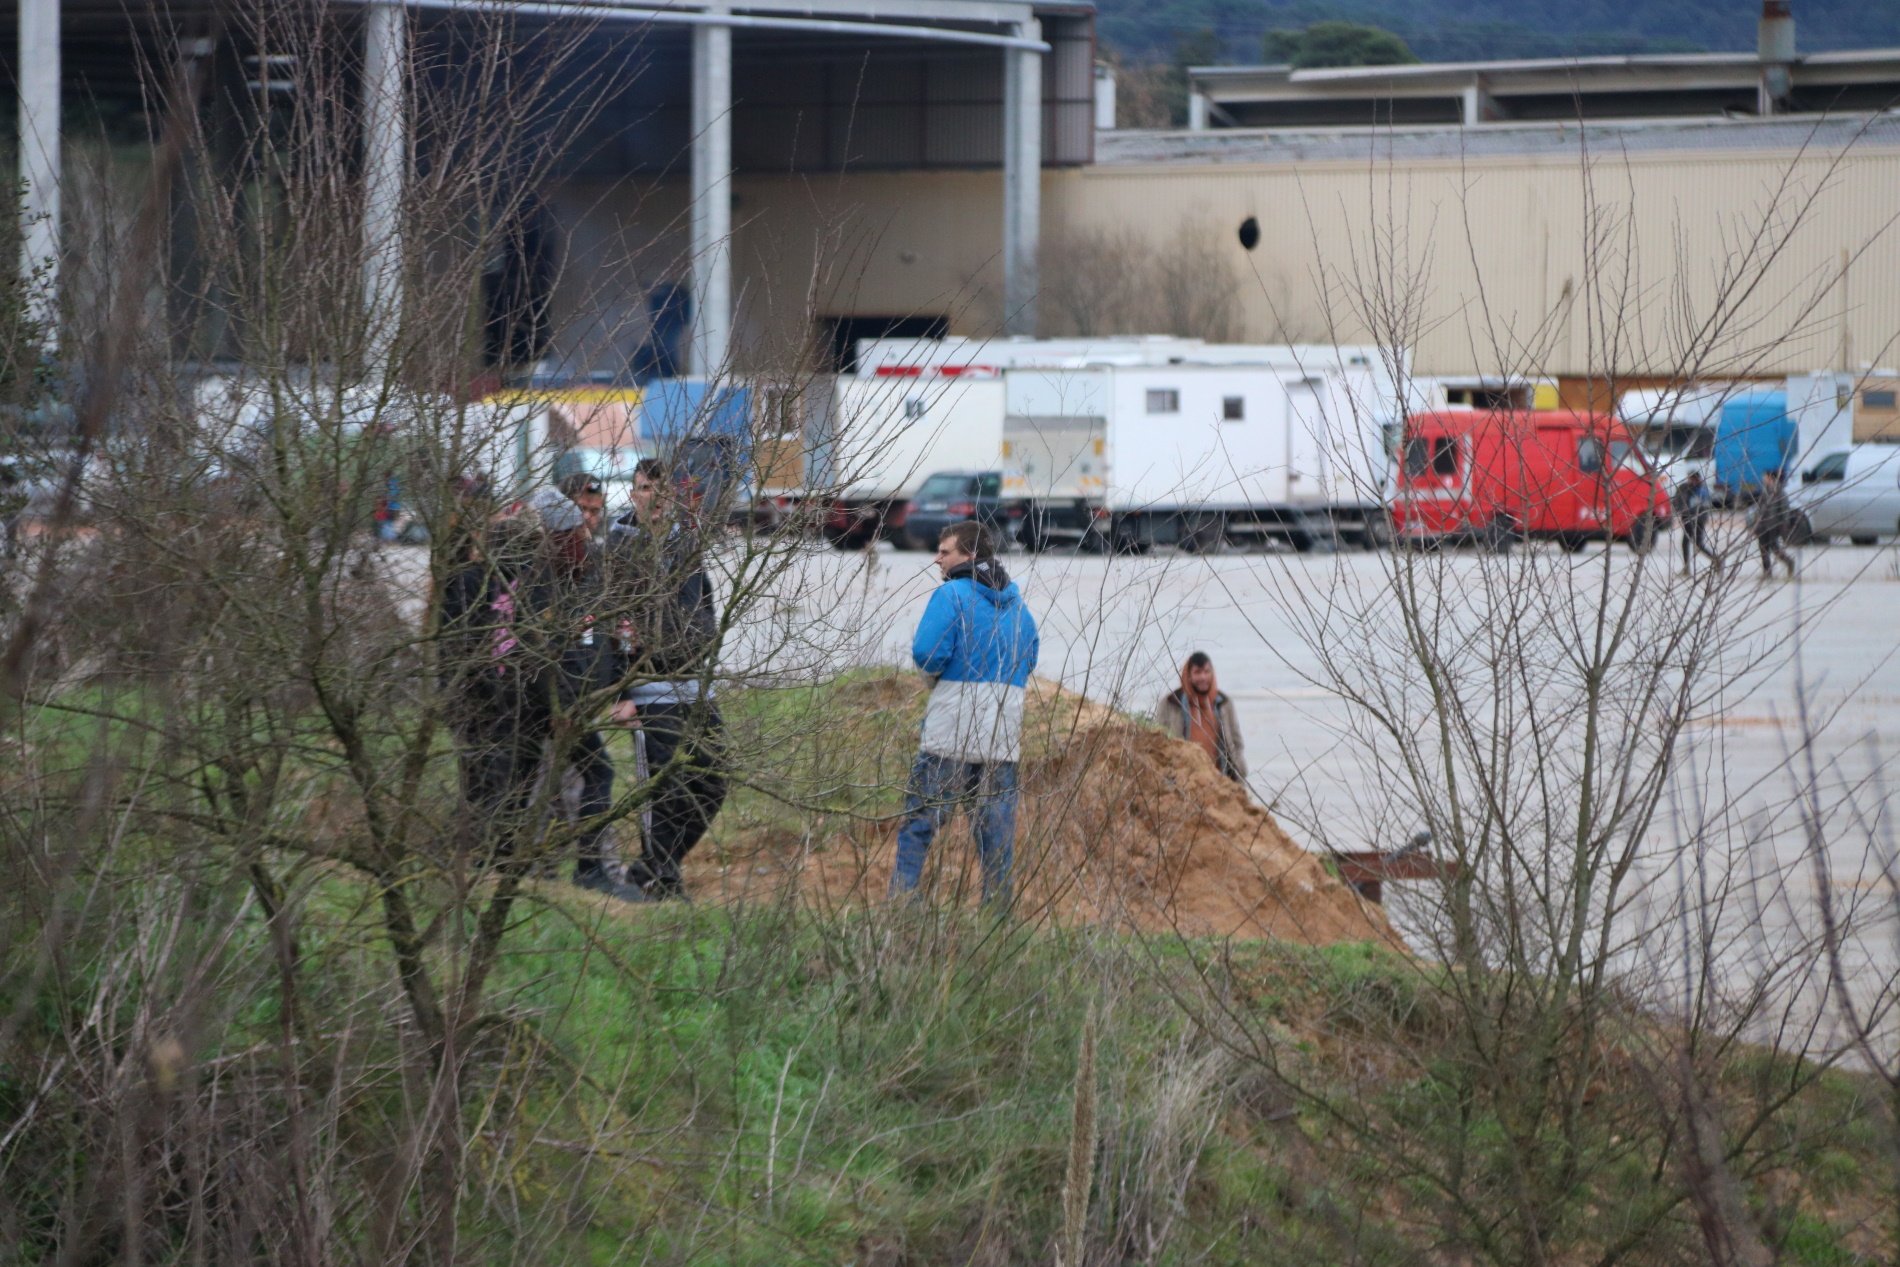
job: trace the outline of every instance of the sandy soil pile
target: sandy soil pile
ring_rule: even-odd
[[[1237,785],[1221,777],[1202,751],[1075,695],[1039,682],[1030,708],[1016,846],[1016,873],[1022,916],[1068,924],[1090,923],[1195,936],[1267,937],[1316,944],[1353,940],[1396,940],[1381,908],[1365,902],[1297,844]],[[687,869],[689,886],[708,898],[758,899],[790,882],[811,899],[832,904],[883,899],[893,863],[897,820],[858,824],[839,838],[820,841],[758,834],[724,856],[694,856]],[[938,903],[973,903],[980,888],[973,844],[961,816],[933,847],[927,880]],[[880,689],[891,695],[915,693],[902,678]],[[876,700],[876,706],[896,707],[902,700]]]

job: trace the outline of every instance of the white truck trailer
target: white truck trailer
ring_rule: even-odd
[[[815,448],[823,468],[808,472],[808,492],[830,500],[822,533],[840,548],[861,547],[901,526],[901,510],[916,487],[934,471],[949,469],[995,469],[1001,461],[1005,383],[996,371],[939,365],[927,367],[895,367],[838,378],[825,423],[828,433]]]
[[[1384,437],[1397,401],[1381,388],[1385,376],[1366,366],[1321,373],[1314,355],[1303,372],[1245,363],[1193,362],[1078,367],[1016,367],[1005,371],[1008,412],[1004,427],[1005,493],[1024,502],[1022,541],[1030,549],[1061,542],[1131,552],[1163,543],[1203,550],[1224,541],[1277,538],[1302,551],[1335,539],[1377,544],[1385,539],[1384,488],[1390,472]]]
[[[1176,542],[1198,546],[1275,535],[1302,549],[1322,540],[1382,541],[1385,533],[1383,490],[1389,478],[1387,431],[1399,421],[1393,370],[1377,348],[1312,345],[1225,345],[1161,336],[1053,340],[863,340],[855,374],[838,378],[807,480],[809,491],[831,499],[825,535],[839,545],[856,546],[898,528],[909,493],[934,471],[1003,471],[1006,495],[1023,503],[1026,545],[1068,541],[1129,549]],[[1148,414],[1150,388],[1174,399],[1174,412]]]

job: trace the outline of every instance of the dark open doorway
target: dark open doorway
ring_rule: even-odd
[[[824,340],[821,349],[826,358],[822,370],[835,373],[855,372],[858,340],[868,338],[914,338],[943,339],[948,333],[948,318],[943,316],[851,316],[819,318]]]

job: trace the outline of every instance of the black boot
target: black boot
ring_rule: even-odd
[[[573,880],[577,887],[630,903],[643,903],[651,900],[643,888],[635,884],[623,882],[616,878],[604,867],[597,864],[578,866]]]

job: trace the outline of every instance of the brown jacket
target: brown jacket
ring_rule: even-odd
[[[1215,705],[1219,734],[1219,766],[1222,774],[1236,781],[1244,782],[1247,772],[1242,739],[1232,701],[1222,692],[1215,693]],[[1155,718],[1171,735],[1187,740],[1189,734],[1188,712],[1181,699],[1181,692],[1179,688],[1163,696],[1156,709]]]

